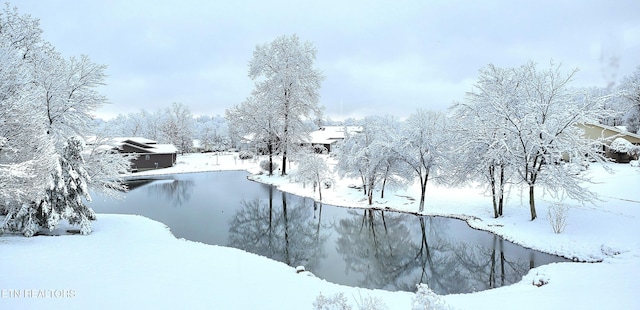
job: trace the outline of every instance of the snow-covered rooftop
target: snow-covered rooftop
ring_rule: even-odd
[[[148,149],[149,150],[154,153],[160,153],[164,154],[169,153],[177,153],[178,151],[176,147],[172,144],[154,144],[152,148]]]
[[[361,132],[362,128],[359,126],[325,126],[315,131],[311,132],[309,142],[315,144],[330,144],[336,141],[344,139],[347,133],[351,134]]]
[[[157,144],[157,141],[141,137],[114,137],[110,139],[114,140],[113,141],[122,143],[128,140],[142,144]]]

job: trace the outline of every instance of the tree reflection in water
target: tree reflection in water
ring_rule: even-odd
[[[414,291],[417,283],[425,283],[438,294],[462,293],[471,292],[502,286],[519,281],[535,262],[512,257],[504,251],[503,240],[493,235],[493,246],[470,245],[463,241],[451,239],[447,237],[449,219],[430,217],[424,217],[373,210],[351,211],[351,217],[340,220],[336,228],[338,234],[337,249],[347,263],[345,272],[352,271],[363,275],[359,286],[370,288],[381,288],[389,290],[397,290]]]
[[[149,184],[147,188],[149,195],[156,195],[160,197],[165,197],[174,207],[178,207],[182,206],[190,200],[192,191],[195,184],[192,180],[186,180],[171,179],[167,180],[158,180]]]
[[[241,202],[241,206],[230,220],[229,229],[228,246],[238,248],[283,262],[291,266],[303,265],[309,270],[313,270],[321,259],[326,256],[323,245],[328,237],[321,232],[321,213],[316,217],[314,211],[318,207],[313,202],[313,207],[306,204],[306,199],[298,197],[291,198],[288,194],[282,193],[279,201],[275,201],[271,187],[268,201],[258,199]]]

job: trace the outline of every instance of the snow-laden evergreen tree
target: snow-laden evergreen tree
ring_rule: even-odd
[[[561,163],[563,158],[568,158],[572,161],[592,160],[603,163],[602,141],[588,139],[577,125],[595,122],[609,115],[611,111],[603,109],[605,98],[592,96],[589,91],[572,89],[569,85],[578,69],[565,73],[561,71],[561,67],[552,63],[548,69],[540,70],[531,62],[516,68],[500,68],[490,65],[480,71],[480,77],[473,90],[468,96],[468,104],[476,110],[482,110],[495,116],[485,125],[492,129],[488,134],[479,138],[485,139],[490,150],[497,148],[506,151],[506,159],[518,182],[524,184],[528,189],[531,220],[537,218],[535,203],[535,189],[537,184],[552,194],[564,195],[583,201],[592,201],[596,195],[585,188],[583,182],[588,181],[584,174],[576,173],[575,166]],[[460,135],[459,139],[478,139],[476,135]]]
[[[42,200],[36,202],[37,206],[37,217],[39,222],[39,226],[51,230],[55,229],[61,220],[67,220],[70,225],[80,225],[80,234],[89,234],[91,231],[91,225],[90,221],[96,218],[94,211],[85,204],[83,200],[90,202],[91,198],[88,191],[88,185],[90,178],[88,172],[84,169],[85,164],[82,154],[84,150],[84,141],[78,137],[69,137],[61,155],[57,156],[48,187]]]
[[[252,95],[263,104],[273,105],[281,120],[277,135],[280,146],[278,152],[282,157],[282,175],[286,175],[287,165],[287,157],[294,152],[314,128],[304,121],[311,119],[320,119],[321,109],[319,105],[319,90],[323,77],[320,71],[314,68],[314,62],[316,58],[316,48],[309,42],[301,42],[296,35],[278,37],[273,42],[256,46],[249,67],[249,77],[256,81]]]

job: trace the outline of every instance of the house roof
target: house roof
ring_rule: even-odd
[[[121,143],[127,141],[127,140],[141,144],[148,144],[146,145],[153,144],[157,144],[157,141],[141,137],[113,137],[112,140],[117,143]]]
[[[155,144],[153,148],[151,149],[153,153],[163,154],[176,153],[178,152],[178,149],[172,144]]]
[[[347,133],[350,134],[361,132],[362,128],[359,126],[324,126],[315,131],[311,132],[308,142],[314,144],[331,144],[339,140],[342,140],[346,137]]]
[[[612,126],[596,123],[587,123],[583,125],[586,127],[596,127],[601,128],[604,130],[608,130],[616,133],[616,135],[611,137],[606,137],[611,139],[612,140],[618,137],[629,137],[633,138],[637,140],[640,140],[640,135],[638,134],[627,131],[625,127],[620,126],[618,127]]]
[[[115,137],[110,139],[113,141],[115,146],[121,149],[125,145],[126,145],[137,150],[141,153],[170,154],[178,152],[177,148],[172,144],[158,144],[157,141],[141,137]]]

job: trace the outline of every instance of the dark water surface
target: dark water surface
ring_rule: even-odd
[[[142,215],[166,224],[176,237],[216,245],[230,246],[268,257],[292,266],[303,265],[317,276],[331,282],[353,286],[391,290],[415,291],[417,283],[426,283],[438,294],[473,292],[515,283],[532,268],[553,262],[563,262],[567,259],[527,249],[504,240],[490,233],[472,229],[463,221],[439,217],[418,216],[388,211],[340,208],[315,202],[311,199],[284,193],[270,186],[246,180],[247,172],[232,171],[226,172],[194,173],[136,179],[129,182],[130,189],[124,200],[116,201],[95,195],[91,206],[98,213],[135,214]]]

